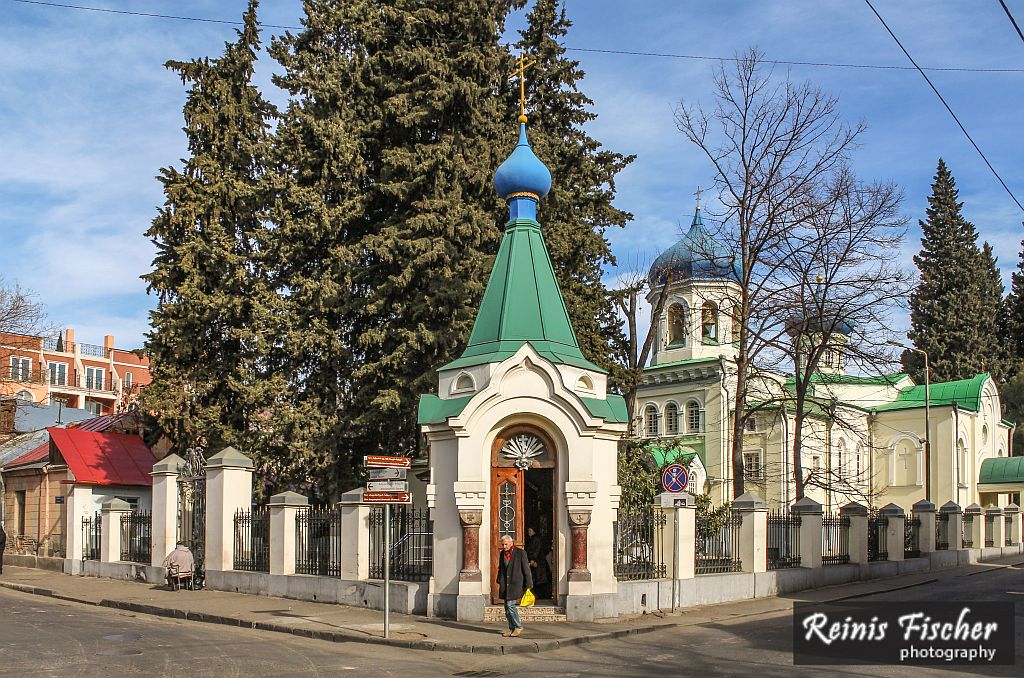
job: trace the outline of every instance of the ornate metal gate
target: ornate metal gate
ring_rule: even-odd
[[[200,448],[189,448],[186,452],[185,463],[179,467],[178,486],[178,507],[177,538],[188,546],[192,553],[195,561],[195,583],[201,587],[205,577],[205,546],[206,490],[205,459]]]

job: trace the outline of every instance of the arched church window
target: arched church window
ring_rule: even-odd
[[[958,483],[962,485],[966,485],[967,471],[967,455],[965,446],[963,441],[961,438],[957,443],[957,473]]]
[[[688,323],[686,309],[682,304],[676,303],[670,306],[668,313],[668,337],[669,345],[681,346],[685,346],[688,336],[687,325]]]
[[[647,406],[645,409],[644,422],[645,431],[647,436],[656,436],[658,433],[658,412],[656,406],[652,405]]]
[[[858,444],[855,454],[855,479],[859,481],[863,470],[863,461],[864,449],[862,444]]]
[[[687,433],[698,433],[702,432],[703,428],[702,414],[699,403],[695,400],[691,400],[686,404]]]
[[[740,340],[740,310],[738,305],[734,305],[730,314],[731,322],[731,339],[732,343],[738,343]]]
[[[895,455],[894,462],[894,470],[893,485],[898,486],[907,486],[917,484],[918,470],[917,471],[919,451],[916,446],[909,441],[904,440],[894,448],[893,453]]]
[[[592,379],[588,376],[584,374],[579,379],[577,385],[577,389],[581,390],[590,391],[594,391],[594,384]]]
[[[846,448],[844,440],[839,440],[837,446],[837,473],[840,480],[845,479],[848,473],[848,461]]]
[[[703,340],[718,341],[718,307],[712,301],[706,301],[702,306],[701,318],[702,336]]]
[[[674,403],[668,403],[665,410],[666,432],[669,435],[677,435],[679,432],[679,407]]]
[[[475,390],[475,385],[472,377],[467,373],[462,373],[457,378],[452,392],[469,391]]]

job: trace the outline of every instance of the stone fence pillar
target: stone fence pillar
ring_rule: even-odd
[[[655,498],[655,511],[663,514],[665,521],[662,530],[660,548],[667,578],[690,579],[695,577],[696,531],[696,501],[692,494],[686,493],[671,493],[663,492]],[[678,515],[679,528],[676,532],[675,521]],[[679,557],[677,562],[674,557],[677,552]]]
[[[940,514],[946,515],[946,537],[948,550],[960,550],[963,546],[963,531],[962,510],[960,506],[953,501],[949,501],[939,509]]]
[[[179,466],[186,462],[176,454],[171,454],[155,464],[150,474],[153,479],[151,521],[152,546],[151,551],[151,566],[161,566],[166,556],[175,548],[177,536],[178,484]]]
[[[767,510],[764,502],[755,494],[748,492],[735,499],[732,503],[733,510],[739,515],[741,522],[739,530],[739,556],[742,571],[758,573],[767,572]]]
[[[970,542],[969,548],[979,549],[984,547],[985,534],[984,517],[984,513],[982,507],[976,503],[973,503],[964,510],[965,525],[964,532],[964,538]]]
[[[81,564],[84,552],[83,519],[94,515],[93,504],[92,486],[86,485],[72,485],[65,500],[66,504],[65,552],[64,573],[69,574],[79,574],[82,568]]]
[[[935,526],[936,520],[936,508],[933,502],[925,500],[920,500],[913,505],[912,510],[912,517],[920,521],[918,537],[918,544],[921,555],[936,551],[936,530]]]
[[[808,497],[803,497],[792,506],[791,514],[800,518],[799,535],[799,549],[800,567],[817,568],[822,566],[823,518],[822,505]]]
[[[308,507],[308,499],[304,496],[291,491],[287,491],[270,497],[268,507],[270,514],[270,574],[290,575],[295,573],[296,565],[296,515],[299,510]]]
[[[889,561],[904,561],[905,543],[905,523],[906,519],[904,510],[893,502],[881,508],[878,515],[887,519],[885,534],[880,536],[880,547],[884,547]]]
[[[252,485],[253,463],[251,459],[233,447],[228,447],[206,460],[206,531],[205,570],[228,571],[233,570],[234,550],[234,514],[240,509],[252,509]]]
[[[101,508],[101,549],[100,558],[101,562],[119,562],[121,558],[121,517],[132,512],[130,505],[125,501],[115,498],[104,503]]]
[[[358,488],[343,494],[339,506],[341,529],[341,576],[342,580],[361,581],[369,580],[370,518],[373,506],[362,502],[363,488]]]
[[[849,563],[868,563],[868,508],[857,502],[851,502],[840,509],[841,516],[848,517],[850,521],[849,530]]]
[[[1015,503],[1011,503],[1003,508],[1004,516],[1004,522],[1009,529],[1005,536],[1011,545],[1021,545],[1021,516],[1020,509]]]
[[[985,546],[991,543],[991,547],[1002,548],[1005,544],[1004,530],[1003,511],[999,506],[990,506],[985,509],[986,537]]]

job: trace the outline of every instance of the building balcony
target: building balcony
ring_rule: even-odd
[[[17,368],[11,367],[8,374],[10,381],[20,384],[33,385],[44,385],[47,380],[47,374],[36,371],[31,372]]]
[[[51,379],[49,383],[51,391],[58,392],[63,391],[77,393],[87,391],[99,397],[107,397],[114,398],[119,386],[117,380],[105,378],[98,378],[80,374],[75,374],[65,379]]]

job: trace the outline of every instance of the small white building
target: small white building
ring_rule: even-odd
[[[627,429],[623,397],[607,393],[607,373],[582,355],[554,274],[537,215],[537,203],[550,190],[551,174],[530,149],[524,121],[517,147],[495,175],[495,189],[508,201],[510,216],[469,341],[461,357],[439,369],[438,392],[420,397],[419,422],[428,442],[430,471],[427,499],[434,525],[433,571],[428,606],[431,613],[466,620],[483,620],[486,606],[499,604],[495,582],[500,536],[510,535],[538,563],[534,571],[538,604],[564,607],[570,621],[616,616],[617,582],[613,572],[613,528],[620,491],[616,479],[617,446]]]
[[[637,394],[635,433],[649,439],[661,462],[668,450],[693,455],[691,492],[708,491],[717,504],[732,499],[731,441],[735,387],[735,324],[732,311],[740,295],[730,254],[705,231],[698,208],[689,232],[652,265],[650,302],[668,280],[668,297],[659,316],[651,320],[658,330],[650,366],[646,367]],[[801,463],[807,495],[832,511],[853,500],[874,507],[892,502],[907,508],[925,497],[925,389],[903,374],[868,377],[846,374],[841,340],[811,381],[804,424]],[[1014,423],[1002,419],[998,392],[989,374],[979,374],[970,379],[929,385],[932,501],[938,506],[950,500],[960,505],[1005,505],[1024,488],[1024,466],[1009,458]],[[756,385],[764,397],[746,423],[744,438],[744,485],[774,506],[788,506],[796,499],[792,455],[795,427],[792,377],[770,373]]]

